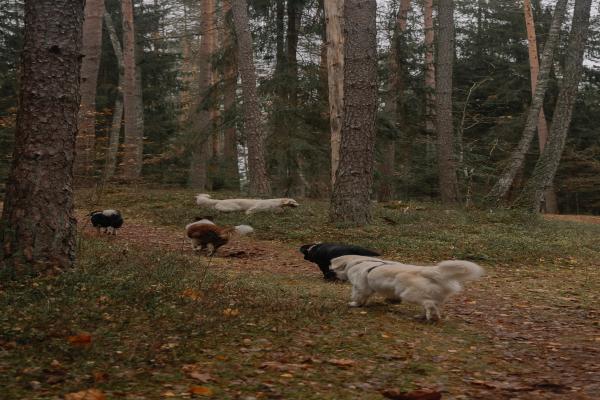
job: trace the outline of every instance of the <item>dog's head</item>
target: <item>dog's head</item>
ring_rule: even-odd
[[[298,207],[299,205],[300,204],[293,199],[289,198],[283,198],[285,199],[281,199],[281,206],[284,207]]]
[[[366,261],[379,261],[379,259],[373,257],[354,255],[345,255],[332,259],[331,264],[330,270],[334,273],[337,278],[344,281],[348,279],[348,273],[351,268],[357,265]]]
[[[312,261],[311,256],[311,250],[318,244],[316,243],[311,243],[313,244],[308,244],[302,245],[299,249],[300,252],[304,255],[304,259],[310,261]]]

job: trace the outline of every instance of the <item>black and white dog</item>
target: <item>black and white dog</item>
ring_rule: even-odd
[[[374,251],[357,246],[337,243],[318,243],[316,244],[307,244],[300,247],[300,252],[304,253],[304,259],[316,263],[324,275],[324,279],[331,280],[336,280],[336,274],[332,271],[330,269],[331,260],[337,257],[348,255],[375,256],[379,256],[380,254]]]
[[[94,211],[89,214],[91,217],[90,219],[93,226],[99,231],[102,229],[108,233],[110,228],[112,231],[112,235],[116,234],[116,229],[118,229],[122,226],[124,221],[120,212],[117,210],[108,209],[110,210]]]

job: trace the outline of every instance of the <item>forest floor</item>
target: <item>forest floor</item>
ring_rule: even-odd
[[[0,399],[152,399],[167,398],[266,399],[366,399],[401,398],[400,393],[422,389],[441,394],[443,399],[599,399],[600,389],[600,225],[585,218],[580,222],[535,218],[509,211],[464,211],[427,203],[392,203],[375,206],[373,225],[357,229],[327,223],[327,202],[301,199],[301,208],[245,216],[241,213],[221,214],[196,208],[191,191],[158,189],[123,188],[97,193],[81,192],[78,198],[80,229],[77,268],[61,275],[0,286]],[[464,258],[478,262],[488,271],[484,279],[467,284],[464,291],[447,302],[443,321],[429,325],[414,317],[422,311],[408,304],[390,305],[377,298],[361,310],[347,307],[350,285],[325,283],[317,267],[303,260],[298,246],[316,241],[347,241],[380,250],[386,258],[425,264],[451,258]],[[192,253],[183,238],[183,227],[195,215],[215,215],[217,224],[251,224],[257,231],[253,235],[234,239],[211,258]],[[87,223],[86,211],[107,208],[120,208],[127,222],[116,236],[99,234]]]

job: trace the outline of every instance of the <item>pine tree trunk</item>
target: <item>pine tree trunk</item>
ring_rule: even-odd
[[[536,34],[533,14],[530,0],[524,0],[524,13],[526,25],[530,66],[530,72],[532,96],[534,95],[539,71],[539,65]],[[548,128],[542,103],[539,115],[537,129],[540,154],[543,152],[548,136]],[[546,213],[558,213],[558,208],[556,195],[553,187],[549,187],[545,194]]]
[[[562,81],[552,121],[548,142],[538,160],[531,178],[526,185],[519,200],[520,205],[524,205],[532,212],[538,212],[544,198],[545,191],[551,186],[560,162],[572,117],[572,114],[578,91],[578,87],[583,71],[583,63],[585,46],[589,32],[590,20],[591,0],[576,0],[570,34],[565,65],[565,74]]]
[[[407,18],[411,0],[402,0],[400,3],[400,8],[397,16],[388,60],[389,78],[386,103],[386,113],[395,119],[395,127],[400,131],[404,130],[404,106],[403,102],[404,80],[404,73],[401,62],[400,53],[401,40],[407,28]],[[382,152],[382,158],[378,166],[380,178],[380,183],[378,189],[378,200],[382,202],[390,201],[394,196],[394,184],[396,149],[396,139],[382,138],[381,142]]]
[[[212,65],[211,60],[216,29],[215,12],[215,4],[214,0],[204,0],[201,13],[201,17],[202,37],[200,47],[198,72],[199,78],[200,110],[195,114],[193,124],[193,133],[192,156],[190,166],[188,181],[189,187],[199,190],[203,190],[207,189],[208,181],[208,164],[212,147],[210,146],[212,137],[212,122],[208,96],[210,91],[212,78]]]
[[[76,224],[73,199],[73,176],[74,156],[80,100],[80,76],[84,4],[83,0],[26,0],[25,5],[25,25],[24,46],[21,55],[21,75],[15,144],[0,226],[0,272],[6,277],[18,278],[24,275],[41,273],[53,269],[71,267],[75,261],[76,241]]]
[[[123,159],[121,175],[126,180],[135,180],[140,177],[141,169],[141,160],[139,156],[140,136],[138,129],[138,106],[137,102],[135,45],[134,21],[132,0],[122,0],[123,46],[124,79],[123,86],[124,118],[124,130]]]
[[[378,97],[377,88],[376,6],[375,0],[345,0],[344,9],[344,31],[345,35],[344,52],[344,102],[342,132],[342,139],[340,149],[340,162],[338,167],[331,201],[330,218],[333,222],[340,222],[356,225],[362,225],[368,223],[371,217],[370,206],[370,194],[372,189],[375,134],[375,121]]]
[[[230,56],[227,61],[224,73],[224,113],[231,122],[227,122],[224,132],[224,149],[223,160],[226,185],[233,188],[239,189],[239,180],[237,140],[235,120],[234,116],[236,112],[236,92],[238,72],[237,65],[237,61],[235,44],[233,38],[231,15],[231,0],[223,0],[223,12],[225,23],[224,48],[229,49]]]
[[[442,204],[455,204],[458,200],[458,185],[456,171],[456,160],[454,146],[454,136],[452,102],[454,47],[455,43],[454,22],[454,0],[440,0],[438,4],[438,11],[439,29],[437,37],[437,49],[436,106],[436,119],[438,166],[439,187]]]
[[[75,184],[78,186],[91,185],[94,172],[94,156],[96,109],[96,92],[102,45],[102,24],[104,9],[104,0],[87,0],[85,4],[82,46],[83,59],[81,69],[81,81],[80,85],[81,99],[79,114],[79,128],[76,141],[76,153],[74,169]]]
[[[436,88],[434,55],[435,53],[435,33],[433,21],[433,0],[425,0],[423,8],[424,20],[425,54],[425,130],[427,134],[433,134],[435,130],[435,86]]]
[[[232,7],[234,23],[238,45],[238,63],[242,84],[242,92],[244,112],[244,125],[248,148],[248,189],[251,196],[269,196],[270,190],[266,167],[265,150],[264,146],[265,141],[264,132],[262,126],[256,84],[256,73],[253,58],[252,39],[249,24],[246,0],[232,0]]]
[[[123,98],[122,87],[124,79],[123,53],[111,15],[105,9],[104,14],[104,20],[116,59],[119,72],[117,90],[117,95],[113,111],[113,117],[111,127],[104,171],[104,180],[110,180],[114,175],[116,168],[119,139],[122,125],[123,111]]]
[[[343,108],[344,66],[344,37],[343,32],[344,26],[344,0],[324,0],[324,9],[326,24],[327,50],[328,84],[331,139],[331,186],[335,185],[336,173],[340,158],[340,147],[342,131]]]
[[[521,139],[509,159],[508,163],[497,182],[487,196],[489,201],[494,204],[498,204],[505,196],[509,190],[518,171],[521,167],[524,161],[526,153],[529,149],[532,139],[535,134],[540,111],[542,108],[545,95],[549,82],[550,71],[552,67],[555,50],[559,40],[560,30],[566,11],[568,0],[558,0],[555,9],[552,24],[545,43],[535,91],[529,111]]]

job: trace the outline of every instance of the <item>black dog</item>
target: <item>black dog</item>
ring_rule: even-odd
[[[334,272],[330,270],[330,264],[332,259],[345,255],[379,256],[380,254],[371,250],[357,246],[335,243],[322,243],[318,244],[308,244],[300,247],[300,252],[304,253],[304,259],[316,263],[324,274],[324,278],[328,280],[337,280],[336,276]]]
[[[91,217],[90,219],[93,226],[99,231],[102,229],[108,233],[110,228],[112,231],[112,235],[116,234],[116,229],[119,229],[123,224],[123,220],[122,216],[118,210],[104,210],[102,211],[94,211],[89,214]]]

